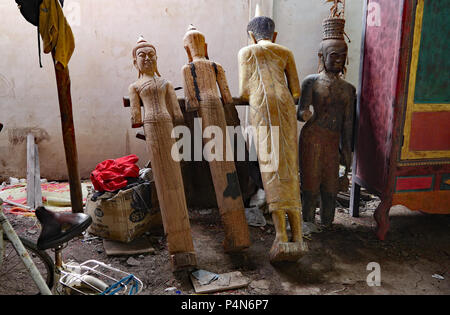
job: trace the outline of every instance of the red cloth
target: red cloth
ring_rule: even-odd
[[[113,160],[107,160],[97,165],[96,169],[91,174],[91,181],[96,191],[102,192],[106,191],[113,192],[118,190],[127,186],[127,178],[137,178],[139,175],[139,167],[135,164],[140,159],[135,155],[131,155]]]

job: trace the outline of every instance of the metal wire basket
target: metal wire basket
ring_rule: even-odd
[[[137,295],[142,291],[143,285],[142,281],[131,274],[112,267],[101,262],[93,260],[89,260],[81,264],[71,262],[65,265],[61,277],[59,281],[65,289],[67,294],[76,295]]]

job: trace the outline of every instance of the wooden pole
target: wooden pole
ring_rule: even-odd
[[[42,195],[40,177],[40,170],[38,148],[37,144],[36,144],[34,135],[30,133],[27,137],[27,204],[30,208],[35,209],[40,206],[42,206]]]
[[[35,210],[35,169],[36,165],[35,156],[35,140],[34,135],[30,133],[27,136],[27,205]]]
[[[81,182],[78,165],[78,158],[73,119],[72,104],[71,96],[69,71],[68,67],[64,67],[59,63],[55,63],[54,52],[53,50],[52,54],[55,67],[56,80],[57,84],[59,104],[61,116],[62,132],[69,180],[72,209],[72,213],[83,213],[83,202]]]

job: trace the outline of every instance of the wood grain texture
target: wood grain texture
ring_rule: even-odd
[[[73,117],[70,76],[68,67],[63,68],[61,64],[55,64],[56,82],[57,82],[59,106],[60,110],[61,118],[62,131],[68,175],[70,187],[70,194],[73,213],[83,213],[83,198],[81,184],[81,180],[78,163],[78,155],[75,132]]]
[[[195,252],[191,232],[180,163],[175,161],[172,155],[172,148],[175,144],[175,140],[171,136],[174,125],[184,121],[173,86],[170,82],[158,76],[156,61],[156,49],[141,38],[133,51],[134,63],[140,75],[138,80],[129,86],[129,94],[133,128],[144,126],[145,136],[155,182],[165,232],[167,236],[168,249],[171,257],[188,254],[191,258],[186,266],[186,260],[172,260],[172,265],[175,270],[182,268],[195,266]],[[141,103],[145,113],[142,115]]]
[[[412,114],[410,138],[410,151],[429,151],[425,153],[425,157],[430,156],[429,152],[432,151],[446,151],[450,152],[450,111],[435,111],[431,112],[415,112]]]
[[[299,198],[298,155],[296,111],[293,95],[300,96],[300,87],[296,70],[292,67],[295,63],[291,52],[284,47],[273,43],[264,41],[264,43],[249,46],[241,50],[239,58],[240,66],[240,97],[245,100],[249,100],[250,106],[250,122],[257,132],[267,131],[267,137],[262,132],[257,138],[262,139],[261,144],[265,146],[259,153],[259,162],[262,167],[266,165],[268,170],[275,166],[272,171],[267,171],[262,173],[268,204],[286,202],[291,203],[291,207],[300,209]],[[263,156],[264,150],[271,155],[270,160]],[[286,83],[285,75],[291,83],[289,87]],[[278,138],[274,131],[277,127],[279,131]],[[275,149],[279,146],[279,152]]]
[[[225,233],[224,247],[226,251],[238,251],[250,247],[250,239],[240,185],[234,161],[234,152],[230,152],[231,147],[230,140],[227,136],[227,123],[224,110],[224,104],[233,104],[233,99],[230,92],[224,70],[220,64],[207,59],[207,48],[204,35],[191,26],[183,39],[190,63],[182,67],[182,72],[187,111],[198,111],[198,117],[202,119],[202,131],[204,135],[209,128],[218,128],[221,134],[214,134],[216,144],[223,147],[214,146],[211,151],[204,150],[206,160],[208,160],[214,186],[218,207],[221,215]],[[211,140],[204,137],[204,144],[207,145]],[[210,152],[214,156],[207,156]]]
[[[194,161],[194,153],[195,143],[191,140],[191,149],[192,155],[190,161],[180,161],[181,165],[186,197],[189,208],[199,208],[201,209],[218,207],[209,164],[206,160],[198,161]],[[254,183],[250,178],[248,151],[247,149],[245,153],[245,161],[238,161],[237,156],[237,140],[234,149],[236,170],[238,174],[244,204],[248,203],[251,197],[256,191],[256,187]],[[249,105],[235,97],[233,97],[233,104],[225,104],[224,108],[227,125],[236,127],[241,126],[241,123],[235,105]],[[184,126],[188,127],[192,136],[195,132],[195,119],[198,118],[196,112],[187,112],[185,108],[186,103],[184,98],[179,98],[178,101],[184,117]],[[130,109],[130,99],[128,95],[123,98],[123,106]],[[145,136],[141,132],[139,138],[145,140]],[[243,137],[242,130],[237,137]],[[143,106],[141,101],[141,107]]]
[[[276,236],[269,254],[272,262],[283,260],[297,259],[307,249],[303,246],[302,231],[302,222],[298,157],[297,128],[295,100],[299,98],[301,93],[300,85],[293,55],[289,49],[266,39],[256,40],[259,36],[249,33],[254,40],[254,44],[241,49],[238,56],[239,64],[239,75],[240,97],[243,101],[248,101],[250,105],[250,124],[254,129],[259,147],[257,151],[261,174],[267,201],[274,223],[276,231]],[[292,232],[292,242],[297,244],[288,244],[290,240],[286,232],[285,216],[288,216]],[[282,251],[288,247],[295,250],[289,251]]]
[[[37,200],[40,196],[42,204],[42,197],[40,187],[40,179],[38,184],[39,188],[38,189],[37,184],[36,177],[40,177],[38,169],[36,144],[34,135],[30,133],[27,136],[27,206],[33,209],[37,209]]]
[[[420,211],[428,213],[439,214],[450,214],[450,191],[432,191],[428,192],[419,192],[399,193],[393,194],[392,205],[401,205],[405,206],[411,210]]]

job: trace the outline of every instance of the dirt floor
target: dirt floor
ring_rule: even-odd
[[[261,228],[250,227],[252,246],[245,254],[238,256],[231,256],[224,254],[221,244],[223,236],[218,210],[190,210],[192,231],[198,258],[199,268],[220,274],[235,271],[239,271],[251,281],[247,288],[220,293],[234,295],[318,295],[417,294],[435,295],[450,294],[450,215],[430,215],[411,211],[399,205],[391,210],[391,228],[386,241],[380,241],[374,236],[375,223],[373,216],[377,201],[367,203],[363,209],[360,218],[352,218],[344,208],[337,208],[335,224],[331,229],[310,235],[311,240],[307,240],[310,251],[296,263],[290,263],[274,266],[269,263],[268,253],[274,238],[274,228],[267,216],[269,224]],[[64,260],[72,259],[80,262],[91,259],[102,261],[134,274],[144,282],[143,294],[149,295],[196,294],[186,273],[176,274],[172,273],[165,240],[162,236],[146,236],[152,240],[156,251],[152,254],[135,256],[131,266],[129,257],[108,257],[105,252],[101,238],[87,242],[79,239],[71,241],[64,251]],[[20,235],[36,239],[41,229],[35,219],[8,215]],[[372,270],[367,271],[367,265],[372,262],[378,263],[381,268],[381,287],[369,287],[366,280]]]

